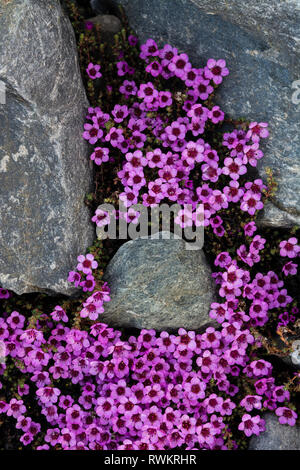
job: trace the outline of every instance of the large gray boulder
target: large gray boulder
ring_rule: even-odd
[[[74,290],[67,281],[68,271],[76,266],[76,257],[92,243],[94,234],[89,212],[84,203],[85,194],[91,189],[92,172],[88,162],[88,149],[81,137],[85,113],[88,105],[79,70],[74,32],[68,19],[63,13],[58,0],[12,0],[0,4],[0,78],[6,89],[6,104],[0,104],[0,120],[1,124],[0,143],[0,285],[19,293],[39,291],[69,293]]]
[[[204,329],[208,326],[214,325],[208,314],[211,303],[214,299],[215,291],[214,283],[211,277],[211,271],[202,250],[187,250],[185,242],[180,239],[157,239],[140,238],[125,243],[118,251],[110,262],[105,273],[104,277],[111,289],[111,301],[105,304],[105,313],[101,315],[101,321],[111,326],[124,327],[130,327],[163,330],[176,330],[181,327],[190,330]],[[162,232],[164,237],[170,236],[167,232]]]
[[[300,427],[296,425],[292,427],[287,425],[283,425],[279,423],[278,418],[274,413],[268,413],[263,416],[266,423],[266,431],[258,436],[252,436],[249,447],[250,450],[300,450]]]
[[[281,1],[275,0],[253,0],[249,3],[242,0],[115,0],[125,7],[131,26],[135,29],[142,41],[150,37],[158,40],[160,45],[167,42],[187,53],[195,66],[202,66],[209,57],[226,59],[230,72],[216,95],[221,107],[234,118],[244,117],[257,121],[269,121],[271,136],[264,145],[265,157],[261,161],[260,172],[264,178],[266,166],[272,168],[279,187],[273,204],[266,206],[262,223],[266,225],[287,226],[300,222],[300,135],[299,131],[300,113],[300,93],[297,93],[295,81],[300,80],[300,27],[300,0]]]

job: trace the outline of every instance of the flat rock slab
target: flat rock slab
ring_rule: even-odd
[[[215,323],[208,317],[209,309],[215,295],[215,286],[211,276],[211,271],[202,250],[192,251],[185,249],[186,243],[179,239],[147,239],[139,238],[122,245],[109,264],[104,277],[111,289],[111,301],[105,304],[105,312],[101,317],[101,321],[112,326],[141,328],[163,330],[178,330],[181,326],[188,330],[204,329]]]
[[[276,415],[271,413],[268,413],[263,416],[266,422],[266,431],[258,436],[253,436],[250,441],[249,450],[300,450],[300,426],[292,426],[284,425],[280,424]]]
[[[58,0],[13,0],[0,3],[0,28],[2,40],[0,44],[0,80],[5,91],[5,104],[0,104],[0,191],[1,195],[0,214],[0,285],[19,293],[42,291],[68,294],[75,291],[66,280],[70,269],[74,269],[77,257],[93,242],[94,230],[90,222],[90,212],[84,204],[85,194],[91,190],[92,172],[88,159],[88,148],[81,136],[88,104],[79,70],[74,32],[68,19],[63,13]]]
[[[131,25],[136,31],[142,41],[150,37],[155,39],[162,45],[167,42],[187,53],[195,66],[203,66],[209,58],[224,58],[227,62],[230,74],[224,81],[217,93],[217,99],[223,110],[236,118],[245,117],[252,120],[269,122],[271,134],[264,146],[265,156],[261,161],[260,172],[264,178],[266,166],[272,168],[279,187],[273,204],[266,206],[262,221],[263,225],[288,226],[300,223],[300,142],[299,124],[300,120],[300,88],[295,82],[300,79],[300,5],[299,0],[280,1],[270,0],[255,0],[248,2],[241,0],[116,0],[124,6]]]

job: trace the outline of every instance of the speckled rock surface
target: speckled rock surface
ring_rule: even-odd
[[[142,40],[152,37],[159,41],[160,45],[167,42],[188,53],[195,66],[202,66],[209,57],[226,59],[230,72],[218,91],[217,98],[223,109],[234,117],[244,117],[254,120],[269,122],[271,134],[264,146],[265,156],[261,163],[260,173],[265,177],[265,167],[271,167],[279,184],[279,188],[273,205],[266,206],[262,222],[266,225],[287,226],[300,222],[300,135],[299,131],[300,113],[300,104],[292,103],[292,97],[296,90],[292,88],[293,82],[300,79],[300,0],[254,0],[250,2],[221,0],[116,0],[124,6],[131,25]]]
[[[159,330],[177,330],[180,326],[189,330],[202,329],[215,323],[208,316],[210,305],[214,300],[214,283],[211,277],[211,271],[202,250],[190,251],[185,249],[185,244],[182,240],[166,239],[144,239],[140,238],[124,244],[109,263],[104,277],[111,289],[111,301],[105,305],[105,313],[101,315],[101,321],[110,325],[120,327],[153,328]]]
[[[88,105],[78,66],[75,38],[70,22],[64,15],[57,0],[13,0],[0,3],[0,28],[2,40],[0,44],[0,79],[6,86],[6,104],[0,105],[0,120],[1,124],[0,143],[0,285],[19,293],[41,291],[68,293],[74,292],[67,281],[68,271],[76,266],[76,257],[92,243],[95,231],[90,223],[90,214],[84,203],[85,194],[91,189],[92,173],[88,160],[88,149],[81,137],[85,113]]]
[[[250,441],[249,450],[300,450],[300,426],[295,426],[281,425],[278,420],[278,417],[273,413],[268,413],[263,416],[266,422],[266,431],[258,436],[253,436]]]

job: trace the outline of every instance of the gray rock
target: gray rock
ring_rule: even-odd
[[[101,31],[104,33],[110,34],[112,36],[120,31],[122,27],[121,22],[116,16],[112,15],[98,15],[98,16],[90,18],[88,20],[100,26],[101,27]]]
[[[38,291],[70,293],[75,291],[67,281],[68,271],[76,266],[76,257],[92,243],[94,234],[89,212],[84,203],[85,194],[91,189],[92,171],[88,161],[88,148],[82,137],[84,118],[88,104],[79,70],[74,33],[57,0],[12,0],[8,2],[2,2],[0,8],[0,28],[2,40],[0,44],[0,79],[6,87],[6,104],[0,105],[0,119],[2,131],[0,135],[0,191],[1,195],[0,214],[0,285],[19,294]]]
[[[150,37],[158,40],[160,45],[167,42],[187,53],[195,66],[202,66],[209,57],[226,59],[230,72],[217,92],[217,99],[222,108],[233,117],[245,117],[253,120],[269,122],[271,135],[264,147],[265,157],[261,160],[260,171],[264,178],[266,166],[272,168],[279,187],[273,204],[267,204],[262,222],[264,225],[289,226],[295,223],[300,224],[300,150],[300,134],[298,129],[300,120],[300,93],[294,95],[293,82],[300,79],[300,27],[300,0],[279,1],[275,0],[254,0],[250,2],[239,0],[232,2],[225,0],[150,0],[117,0],[124,6],[131,25],[136,31],[142,41]]]
[[[292,427],[287,425],[281,425],[278,420],[278,417],[273,413],[266,413],[263,417],[266,423],[266,431],[258,436],[252,436],[249,446],[249,450],[300,450],[300,427],[296,425]]]
[[[105,311],[100,320],[112,326],[143,328],[154,328],[158,330],[176,330],[181,326],[188,330],[203,329],[210,325],[214,325],[208,314],[210,305],[214,298],[214,283],[211,277],[211,271],[202,250],[190,251],[185,249],[185,242],[179,239],[148,239],[138,238],[123,245],[109,263],[104,278],[108,283],[111,289],[111,301],[105,304]],[[162,232],[164,237],[169,232]]]

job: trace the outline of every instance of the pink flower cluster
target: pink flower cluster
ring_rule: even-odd
[[[19,398],[13,396],[6,401],[0,401],[0,412],[16,420],[16,428],[21,431],[20,441],[25,446],[30,444],[38,449],[55,449],[114,450],[143,450],[183,448],[190,450],[238,448],[236,442],[228,437],[228,418],[233,416],[238,430],[248,437],[259,434],[265,430],[265,422],[258,412],[274,409],[280,423],[295,426],[298,414],[289,406],[290,394],[283,385],[276,385],[271,363],[256,356],[255,347],[261,340],[254,337],[250,328],[264,325],[268,320],[269,311],[276,308],[285,308],[292,300],[278,276],[272,270],[265,275],[259,272],[252,277],[245,260],[243,268],[225,251],[217,256],[215,263],[222,271],[213,274],[216,282],[220,287],[219,294],[224,302],[211,304],[210,317],[219,324],[219,328],[209,327],[201,334],[180,328],[176,336],[165,331],[159,334],[154,330],[142,330],[138,336],[122,340],[121,333],[102,323],[93,323],[88,332],[67,326],[69,318],[61,307],[57,305],[50,315],[56,324],[29,326],[24,316],[15,311],[0,320],[0,340],[4,346],[4,355],[14,361],[14,365],[25,378],[18,387]],[[108,287],[104,284],[101,291],[94,292],[83,305],[81,316],[95,320],[103,311],[102,302],[110,300]],[[97,265],[92,255],[78,257],[77,269],[88,276]],[[26,403],[27,395],[34,398],[46,424],[42,424]],[[264,247],[264,239],[256,234],[250,244],[258,251]],[[247,389],[253,391],[240,399],[240,378],[248,383]],[[257,229],[251,221],[244,228],[245,233],[254,235]],[[241,311],[238,304],[241,299],[247,304],[247,311]],[[5,372],[6,363],[1,365],[0,375]],[[298,311],[294,307],[291,312],[296,315]]]
[[[38,440],[37,449],[115,449],[128,450],[169,449],[181,447],[188,449],[226,449],[227,418],[231,416],[239,404],[245,411],[238,427],[248,436],[264,431],[264,420],[257,415],[248,414],[264,408],[275,409],[281,423],[295,425],[296,413],[284,404],[289,400],[289,393],[281,386],[276,386],[272,375],[272,367],[269,362],[248,357],[247,350],[254,342],[254,338],[241,319],[232,317],[225,320],[220,331],[210,326],[202,335],[180,328],[177,336],[163,332],[159,335],[153,330],[142,330],[137,338],[132,336],[126,341],[122,341],[121,333],[101,323],[93,323],[89,332],[72,328],[59,323],[48,332],[28,327],[25,318],[16,311],[0,321],[0,338],[5,344],[7,357],[11,358],[27,382],[18,388],[22,399],[11,398],[7,401],[0,401],[0,413],[16,419],[16,428],[22,432],[20,440],[25,446]],[[248,395],[240,402],[235,400],[239,390],[236,380],[242,373],[254,380],[254,395]],[[46,422],[42,425],[32,415],[32,408],[26,407],[26,397],[31,394]],[[78,391],[73,394],[72,386]],[[6,369],[4,364],[1,373]]]
[[[3,347],[2,355],[11,360],[24,378],[18,387],[19,397],[13,396],[0,402],[0,412],[16,420],[16,428],[21,431],[20,442],[38,449],[98,449],[143,450],[183,448],[196,450],[237,448],[236,442],[228,437],[228,418],[232,416],[237,428],[247,436],[258,435],[265,430],[265,423],[258,412],[274,409],[280,423],[294,426],[298,415],[289,405],[290,395],[283,385],[276,385],[271,363],[256,356],[255,348],[261,341],[254,338],[250,328],[266,324],[271,309],[285,308],[292,300],[278,276],[270,270],[266,275],[259,272],[251,276],[246,259],[243,267],[225,251],[216,256],[215,264],[222,270],[213,275],[219,287],[219,295],[225,302],[211,304],[210,317],[219,324],[219,328],[209,327],[201,334],[180,328],[177,335],[151,330],[142,330],[138,336],[122,340],[121,333],[102,323],[93,323],[89,331],[68,327],[69,319],[62,307],[57,306],[50,315],[56,323],[46,322],[29,325],[24,316],[16,311],[0,319],[0,340]],[[94,321],[103,310],[102,303],[110,300],[108,287],[105,283],[100,291],[96,291],[84,302],[81,316]],[[81,284],[81,275],[89,275],[98,266],[92,255],[78,257],[77,270],[69,274]],[[245,235],[253,237],[250,246],[259,251],[264,248],[264,239],[254,234],[257,230],[254,222],[244,225]],[[28,396],[35,400],[40,414],[45,417],[45,423],[25,404]],[[247,390],[253,390],[241,399],[240,378],[248,383]],[[247,311],[241,311],[239,306],[240,299],[247,305]],[[0,375],[6,371],[6,362],[1,364]],[[298,311],[294,307],[291,312],[296,315]]]
[[[181,92],[157,89],[153,82],[140,83],[134,80],[125,79],[120,89],[122,97],[120,104],[116,104],[109,115],[98,108],[90,108],[83,138],[96,146],[90,157],[98,165],[109,161],[112,153],[118,150],[121,156],[122,169],[117,174],[124,188],[119,197],[127,209],[140,202],[147,207],[154,207],[163,201],[192,207],[175,222],[183,227],[191,225],[212,225],[215,235],[224,236],[223,219],[216,216],[217,212],[227,208],[230,203],[239,203],[241,210],[252,216],[263,207],[262,192],[265,188],[261,181],[239,183],[240,177],[247,173],[247,165],[255,167],[258,160],[264,156],[259,147],[261,139],[268,136],[267,123],[252,122],[246,130],[239,128],[223,135],[223,146],[228,156],[224,159],[200,136],[205,133],[208,126],[217,125],[224,120],[224,114],[218,106],[214,106],[210,109],[203,103],[214,90],[229,73],[224,60],[209,59],[205,68],[193,68],[186,54],[179,54],[177,49],[167,44],[160,50],[154,40],[150,39],[141,46],[140,58],[145,61],[149,79],[160,76],[164,79],[175,77],[182,81],[187,91]],[[117,62],[118,76],[132,75],[134,72],[125,61]],[[202,183],[197,187],[189,184],[191,172],[196,168],[201,172]],[[99,225],[109,224],[110,219],[103,214],[96,214],[92,219]],[[229,179],[221,191],[215,185],[223,174]],[[171,120],[172,112],[165,112],[174,108],[178,114],[177,120]],[[201,204],[204,206],[204,215],[200,217],[196,207]]]
[[[68,280],[69,282],[74,283],[75,287],[81,286],[84,292],[90,292],[94,291],[95,285],[95,280],[92,271],[96,269],[99,264],[94,260],[94,256],[92,254],[88,254],[85,256],[80,254],[77,259],[78,260],[77,271],[72,271],[69,273]],[[85,277],[85,279],[82,278]]]
[[[83,304],[83,308],[80,313],[81,318],[88,318],[93,321],[97,320],[99,315],[105,311],[103,306],[104,302],[110,301],[110,290],[106,282],[102,286],[101,290],[98,290],[88,297]]]
[[[217,257],[214,264],[224,270],[213,274],[215,279],[220,286],[219,295],[226,300],[223,304],[213,303],[210,315],[215,320],[220,323],[227,321],[242,323],[250,327],[263,326],[268,320],[270,310],[281,308],[285,308],[294,300],[288,294],[283,282],[275,272],[271,271],[265,274],[259,272],[252,276],[249,270],[239,266],[237,261],[230,256],[228,252],[222,252]],[[245,264],[251,267],[260,260],[259,252],[264,248],[265,240],[257,234],[251,241],[249,253],[244,245],[237,250],[238,258]],[[248,313],[242,312],[235,312],[240,298],[249,303],[249,309]],[[252,226],[253,233],[256,228],[254,224]]]
[[[92,271],[98,267],[98,264],[95,260],[93,254],[88,254],[85,256],[80,254],[77,259],[78,261],[77,270],[69,272],[68,281],[74,284],[76,287],[81,286],[84,292],[92,292],[92,295],[87,298],[83,303],[83,307],[79,315],[83,318],[88,318],[94,321],[98,319],[99,314],[104,313],[103,303],[111,300],[109,294],[110,290],[106,283],[102,284],[101,290],[96,290],[96,283]],[[85,279],[81,278],[85,275]],[[56,307],[56,309],[60,309],[60,307]]]
[[[291,323],[292,325],[296,320],[296,316],[299,312],[299,310],[297,307],[293,307],[290,314],[288,311],[286,311],[278,315],[279,320],[277,328],[284,326],[286,326]]]

